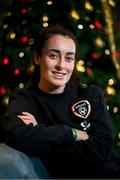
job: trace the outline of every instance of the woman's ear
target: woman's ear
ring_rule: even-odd
[[[36,65],[40,65],[40,55],[39,55],[35,53],[34,54],[33,56],[34,62]]]

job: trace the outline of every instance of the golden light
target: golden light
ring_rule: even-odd
[[[52,5],[53,2],[51,1],[47,1],[47,5]]]
[[[44,24],[43,22],[43,27],[48,27],[48,23],[46,21]]]
[[[113,113],[117,113],[118,111],[118,107],[114,107],[113,109]]]
[[[109,85],[113,85],[114,84],[114,80],[113,79],[109,79],[108,82]]]
[[[86,1],[85,4],[85,8],[90,11],[93,11],[93,8],[92,4],[88,1]]]
[[[103,47],[104,46],[104,42],[99,36],[97,39],[96,37],[95,44],[97,47]]]
[[[109,5],[110,5],[114,7],[116,6],[116,4],[114,0],[108,0]]]
[[[76,67],[77,71],[84,72],[85,72],[84,62],[85,61],[81,60],[77,62]]]
[[[94,29],[96,27],[92,24],[90,24],[89,27],[90,29]]]
[[[3,27],[3,29],[7,29],[8,28],[8,24],[4,24]]]
[[[110,50],[106,49],[105,52],[106,55],[110,55]]]
[[[109,86],[107,86],[106,90],[109,96],[110,95],[115,95],[116,93],[115,89],[113,87]]]
[[[19,55],[20,58],[24,57],[24,52],[20,52]]]
[[[71,14],[72,18],[73,18],[77,20],[81,19],[80,18],[79,15],[76,10],[73,9],[71,12]]]
[[[12,14],[12,12],[10,11],[6,13],[6,16],[10,17]]]
[[[27,68],[28,73],[33,73],[35,70],[35,66],[36,65],[32,64],[28,67],[28,70]]]
[[[7,106],[9,101],[9,97],[7,96],[5,96],[2,101],[3,105]]]
[[[81,24],[79,24],[78,27],[78,29],[83,29],[83,25]]]
[[[19,88],[22,89],[24,88],[24,84],[23,83],[19,83]]]
[[[16,35],[14,32],[11,32],[9,35],[10,39],[15,39]]]
[[[118,138],[120,138],[120,131],[118,134]]]
[[[47,17],[49,16],[43,16],[42,20],[45,22],[46,20],[47,22],[49,18]]]
[[[91,18],[87,16],[86,15],[84,19],[87,21],[91,20],[89,19]]]

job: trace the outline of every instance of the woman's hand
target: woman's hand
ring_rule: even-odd
[[[22,112],[22,115],[18,115],[17,117],[19,117],[24,123],[28,125],[28,124],[32,123],[34,127],[35,126],[38,124],[36,120],[33,115],[27,112]]]

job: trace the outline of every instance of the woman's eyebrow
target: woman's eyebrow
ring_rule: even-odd
[[[60,53],[60,51],[56,49],[51,49],[47,52],[55,51],[53,52]]]
[[[60,53],[60,51],[56,49],[50,49],[48,52],[54,51],[52,52]],[[68,52],[65,54],[70,55],[75,55],[75,53],[73,52]]]

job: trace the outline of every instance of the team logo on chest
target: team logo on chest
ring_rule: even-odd
[[[91,111],[91,106],[89,102],[90,101],[84,100],[82,100],[76,103],[72,106],[72,110],[75,115],[82,118],[86,119],[89,115]]]

